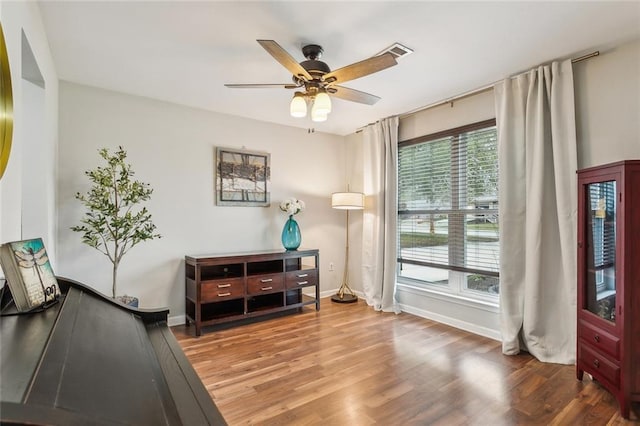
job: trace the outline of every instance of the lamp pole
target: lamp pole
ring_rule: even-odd
[[[347,210],[346,219],[346,235],[345,258],[345,263],[342,283],[337,293],[332,297],[332,301],[340,303],[352,303],[357,301],[357,297],[353,291],[349,286],[348,278],[349,274],[348,270],[349,266],[349,210]]]
[[[338,303],[352,303],[357,302],[358,298],[349,285],[349,210],[354,209],[363,209],[364,205],[364,194],[358,193],[347,192],[345,193],[336,193],[332,195],[332,206],[333,208],[346,210],[346,228],[345,260],[343,278],[343,279],[340,287],[336,294],[331,297],[331,300]]]

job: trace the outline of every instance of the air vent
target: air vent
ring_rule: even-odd
[[[394,43],[394,44],[380,52],[378,55],[381,55],[387,52],[391,53],[394,57],[399,58],[410,54],[413,53],[413,50],[399,43]]]

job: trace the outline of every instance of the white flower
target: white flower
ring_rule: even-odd
[[[280,209],[285,212],[289,215],[294,215],[304,210],[306,204],[302,201],[294,198],[290,198],[285,200],[280,203]]]

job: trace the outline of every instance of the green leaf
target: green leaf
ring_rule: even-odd
[[[86,210],[84,216],[81,220],[82,225],[72,226],[71,230],[82,234],[82,242],[96,249],[107,256],[114,265],[114,273],[123,255],[131,248],[140,242],[160,238],[160,234],[154,233],[156,228],[146,207],[139,204],[149,200],[153,191],[149,184],[135,180],[131,165],[125,162],[127,154],[123,147],[119,146],[115,153],[111,154],[107,148],[98,149],[99,156],[104,160],[104,164],[84,173],[93,184],[86,194],[76,193],[75,198],[83,204]]]

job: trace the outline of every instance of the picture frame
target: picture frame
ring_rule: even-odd
[[[219,147],[215,148],[215,192],[216,206],[237,206],[266,207],[270,206],[270,153]]]
[[[8,286],[18,312],[28,312],[34,309],[47,307],[56,302],[58,297],[61,293],[45,247],[42,238],[35,238],[26,240],[8,242],[0,245],[0,265],[5,275]]]

